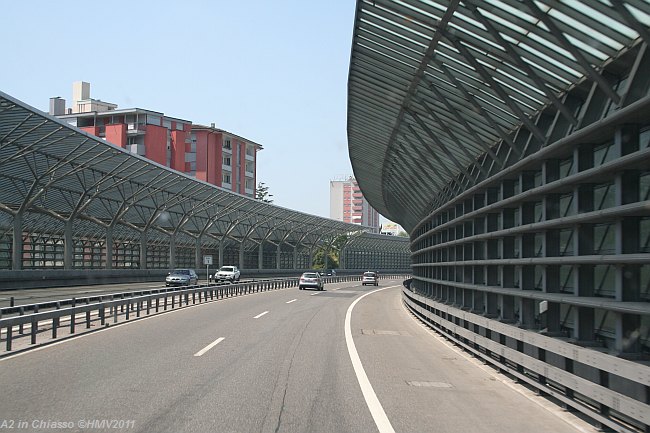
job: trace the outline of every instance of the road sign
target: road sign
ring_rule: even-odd
[[[212,265],[213,263],[213,256],[211,255],[207,255],[203,257],[203,264],[208,265]]]

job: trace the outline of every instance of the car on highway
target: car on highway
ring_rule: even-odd
[[[215,275],[215,281],[219,282],[222,281],[229,281],[230,283],[239,282],[241,273],[237,266],[222,266],[219,270]]]
[[[193,269],[175,269],[167,275],[165,282],[167,286],[183,286],[196,285],[198,282],[198,276]]]
[[[318,290],[324,290],[324,284],[321,275],[317,272],[306,272],[301,275],[299,282],[299,289],[302,290],[306,288],[314,288]]]
[[[376,272],[368,271],[364,273],[362,279],[362,284],[363,286],[367,285],[371,285],[378,286],[378,276]]]

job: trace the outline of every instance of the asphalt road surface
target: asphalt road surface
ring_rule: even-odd
[[[40,432],[278,432],[402,432],[555,433],[596,431],[573,416],[513,383],[456,349],[415,320],[401,304],[400,281],[382,280],[380,287],[361,287],[359,282],[331,283],[322,291],[288,289],[252,294],[177,310],[93,332],[0,360],[0,430]]]

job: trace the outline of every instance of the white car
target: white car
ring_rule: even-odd
[[[232,283],[240,281],[240,270],[235,266],[222,266],[219,270],[215,275],[215,281],[219,282],[222,281],[228,281]]]
[[[378,286],[378,277],[376,273],[377,272],[373,272],[369,271],[363,274],[362,280],[362,284],[363,286],[367,285],[371,285]]]

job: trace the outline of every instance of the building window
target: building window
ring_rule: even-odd
[[[254,179],[248,178],[246,178],[245,184],[245,188],[250,190],[254,189]]]
[[[231,157],[229,156],[224,156],[223,159],[223,165],[227,166],[231,166]]]
[[[224,184],[231,184],[231,174],[229,173],[223,173],[223,175],[222,179]]]
[[[250,161],[246,161],[245,166],[246,173],[247,172],[253,173],[254,171],[254,163]]]
[[[230,138],[225,138],[224,141],[223,148],[226,149],[231,149],[231,142]]]
[[[147,118],[146,123],[148,124],[160,126],[161,118],[158,116],[151,115],[147,115]]]
[[[250,145],[247,145],[246,148],[246,155],[250,156],[254,156],[255,154],[254,146]]]

